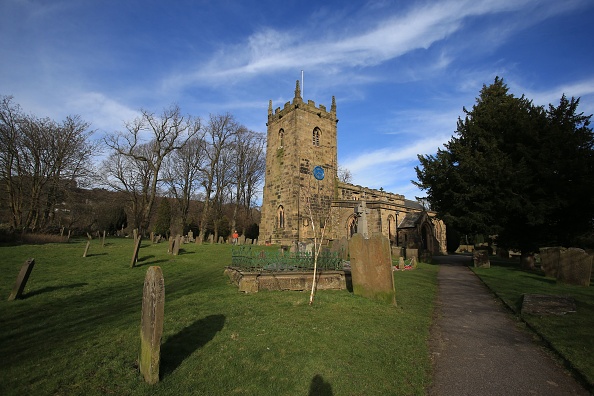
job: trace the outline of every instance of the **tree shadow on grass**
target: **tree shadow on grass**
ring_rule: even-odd
[[[167,259],[163,259],[151,261],[144,261],[146,260],[155,257],[153,256],[147,256],[149,257],[145,257],[141,260],[139,259],[137,263],[136,262],[135,267],[141,267],[151,265],[155,265],[161,263],[168,262],[168,260]]]
[[[309,391],[308,396],[332,396],[333,394],[332,388],[331,384],[325,381],[321,375],[318,374],[314,376],[311,382]]]
[[[88,283],[75,283],[70,285],[50,286],[46,287],[36,290],[34,290],[22,296],[22,299],[26,299],[34,296],[37,295],[63,289],[72,289],[82,287],[88,285]]]
[[[164,377],[170,374],[188,357],[195,351],[208,343],[223,328],[225,321],[225,315],[211,315],[197,321],[183,329],[178,333],[168,338],[165,343],[161,346],[161,376]]]

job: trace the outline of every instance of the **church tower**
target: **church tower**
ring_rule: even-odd
[[[329,203],[335,198],[337,175],[337,124],[335,99],[333,96],[330,111],[323,105],[316,106],[310,99],[305,103],[302,98],[298,79],[293,101],[285,103],[283,108],[276,108],[273,113],[272,101],[269,102],[267,129],[266,171],[262,205],[259,242],[288,245],[296,241],[304,241],[313,237],[307,214],[307,197],[314,194]],[[324,169],[324,179],[319,181],[313,175],[313,170],[317,165]]]

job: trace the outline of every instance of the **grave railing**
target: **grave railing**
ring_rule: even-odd
[[[314,267],[314,255],[310,252],[303,252],[265,251],[254,249],[250,246],[239,246],[232,249],[232,266],[241,270],[253,272],[272,271],[311,271]],[[343,270],[343,261],[336,252],[323,251],[318,255],[318,270]]]

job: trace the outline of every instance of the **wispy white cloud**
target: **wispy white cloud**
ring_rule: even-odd
[[[428,48],[462,28],[466,18],[521,10],[538,6],[543,18],[555,12],[561,12],[570,7],[575,7],[578,2],[574,1],[563,7],[553,5],[558,2],[531,0],[470,0],[464,1],[454,0],[417,6],[408,10],[405,14],[388,15],[364,29],[353,34],[340,37],[326,31],[338,27],[333,26],[321,28],[317,31],[307,33],[266,28],[253,34],[243,43],[239,43],[232,47],[222,49],[214,56],[194,70],[169,76],[164,82],[164,86],[172,87],[204,83],[212,83],[221,80],[229,81],[240,76],[246,77],[283,70],[299,68],[306,68],[310,70],[322,69],[327,73],[336,73],[346,68],[373,66],[398,57],[415,50]],[[453,60],[444,52],[435,66],[444,67]],[[527,22],[523,20],[523,24],[510,25],[506,29],[513,30],[526,26]],[[499,27],[499,37],[503,36]]]

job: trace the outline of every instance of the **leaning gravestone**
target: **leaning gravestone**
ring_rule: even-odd
[[[152,266],[148,268],[145,278],[143,291],[140,337],[141,337],[141,346],[139,360],[139,369],[145,380],[150,384],[156,384],[159,380],[160,352],[161,340],[163,332],[165,291],[164,288],[164,280],[161,268],[157,266]]]
[[[138,260],[138,256],[142,238],[141,234],[140,236],[139,234],[135,241],[133,254],[131,262],[131,268],[133,268]]]
[[[356,233],[350,240],[349,245],[352,280],[354,294],[373,299],[387,302],[396,306],[395,290],[390,251],[390,244],[389,239],[378,233],[373,235],[370,239],[365,239],[363,235]]]
[[[473,253],[473,259],[474,267],[477,268],[490,268],[490,262],[487,250],[475,250]]]
[[[175,255],[179,255],[179,253],[181,245],[182,238],[181,235],[177,235],[175,239],[174,244],[172,250],[172,254]]]
[[[7,301],[10,301],[21,298],[22,294],[24,290],[29,277],[36,261],[32,258],[26,261],[21,268],[16,280],[15,284],[9,297]]]
[[[172,254],[173,252],[174,247],[175,243],[175,240],[173,236],[170,236],[169,239],[168,249],[168,253]]]
[[[83,254],[83,258],[86,258],[87,256],[90,245],[90,241],[91,240],[87,241],[85,249]]]
[[[593,256],[586,253],[583,249],[575,248],[571,248],[560,252],[559,270],[557,279],[562,282],[573,285],[585,286],[589,286],[591,277],[593,258]]]

